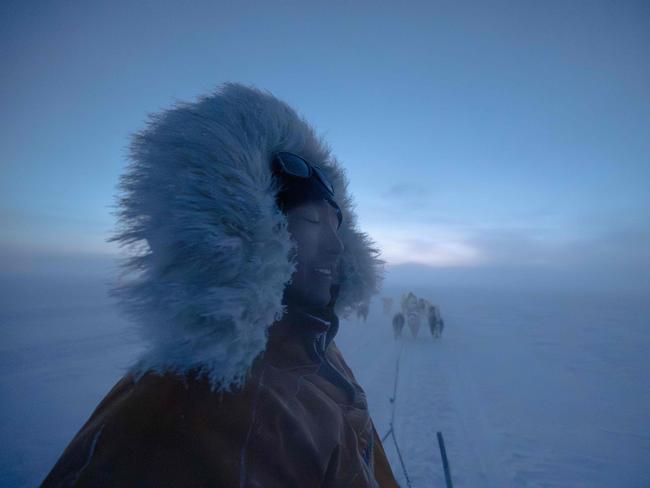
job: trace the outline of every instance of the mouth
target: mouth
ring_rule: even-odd
[[[330,278],[332,277],[332,268],[330,267],[315,267],[314,270],[316,273],[322,276]]]

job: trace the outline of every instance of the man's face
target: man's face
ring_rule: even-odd
[[[305,307],[325,307],[331,299],[330,290],[337,268],[339,258],[343,250],[343,245],[338,233],[338,219],[336,211],[324,200],[308,202],[287,210],[288,227],[290,234],[297,245],[296,270],[284,293],[288,304],[297,305]]]

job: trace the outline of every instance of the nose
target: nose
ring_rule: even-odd
[[[339,234],[338,226],[332,225],[331,223],[326,226],[327,228],[327,238],[326,236],[327,242],[326,249],[328,254],[333,255],[337,257],[343,253],[344,249],[344,245]]]

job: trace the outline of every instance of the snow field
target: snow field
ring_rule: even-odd
[[[376,302],[366,324],[353,319],[344,322],[337,342],[368,395],[371,413],[381,437],[388,431],[392,388],[399,350],[402,346],[394,429],[413,488],[444,486],[443,470],[435,434],[440,430],[444,436],[455,487],[650,487],[650,385],[647,374],[650,369],[650,308],[642,298],[593,295],[431,289],[414,292],[440,305],[446,325],[442,340],[434,341],[425,327],[414,340],[406,327],[401,341],[394,342],[390,322],[392,316],[382,316],[380,304]],[[384,445],[398,481],[407,486],[392,439],[388,438]],[[394,291],[394,299],[407,290]]]
[[[382,315],[379,300],[373,303],[367,323],[343,319],[337,342],[368,397],[370,411],[381,437],[389,430],[396,361],[400,357],[394,429],[413,488],[445,486],[436,432],[443,432],[455,487],[650,487],[650,304],[643,297],[430,288],[412,291],[440,306],[446,324],[442,339],[435,342],[424,325],[415,340],[406,326],[401,341],[394,341],[390,316]],[[0,301],[0,487],[36,487],[82,424],[140,351],[133,328],[117,312],[101,279],[70,283],[13,281]],[[384,445],[399,482],[406,486],[394,442],[388,437]],[[397,297],[407,289],[388,289],[382,294]]]

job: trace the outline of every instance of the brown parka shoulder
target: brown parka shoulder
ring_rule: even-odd
[[[257,360],[244,387],[234,392],[222,393],[213,390],[208,382],[198,376],[150,373],[137,380],[129,374],[120,380],[101,403],[68,447],[43,483],[43,487],[83,486],[140,487],[360,487],[398,487],[369,414],[365,394],[355,379],[334,342],[330,342],[320,360],[308,350],[313,343],[292,332],[292,326],[275,327],[264,355]]]

